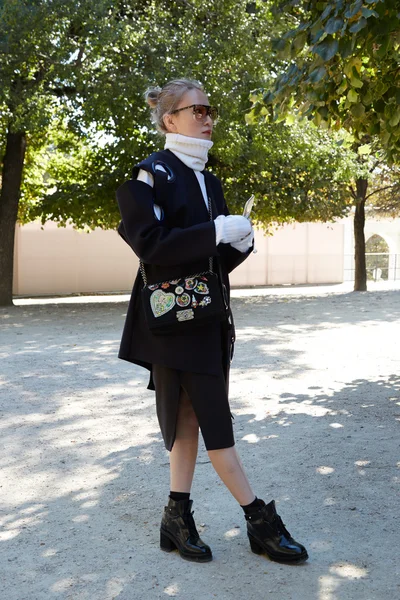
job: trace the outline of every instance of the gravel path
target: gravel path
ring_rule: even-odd
[[[169,489],[168,458],[156,422],[153,393],[146,391],[146,372],[116,358],[127,302],[115,301],[22,305],[0,310],[1,518],[0,598],[6,600],[154,600],[167,598],[217,600],[377,600],[400,597],[398,548],[400,379],[400,291],[375,291],[364,294],[320,292],[237,294],[233,301],[238,337],[231,381],[231,401],[237,446],[256,493],[267,501],[274,498],[291,534],[307,546],[311,560],[300,566],[280,565],[250,552],[242,511],[218,479],[201,444],[192,494],[196,520],[204,540],[213,548],[214,561],[203,565],[182,561],[176,553],[166,554],[159,550],[158,526]]]

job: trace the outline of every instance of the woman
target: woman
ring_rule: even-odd
[[[120,348],[119,357],[147,368],[150,372],[149,389],[155,389],[157,414],[165,445],[170,453],[170,496],[162,518],[160,534],[161,548],[167,552],[177,548],[183,559],[204,562],[212,559],[211,549],[199,537],[192,515],[190,493],[198,449],[198,437],[200,428],[209,457],[218,475],[244,510],[251,549],[256,553],[265,552],[272,560],[297,563],[308,559],[307,550],[291,537],[276,511],[274,500],[268,504],[254,495],[236,450],[228,398],[229,365],[233,352],[234,333],[233,322],[212,322],[185,334],[154,335],[147,325],[140,294],[144,284],[142,274],[138,272],[128,310]],[[116,192],[122,219],[118,231],[142,262],[149,285],[206,271],[211,256],[229,295],[229,273],[250,255],[253,245],[253,230],[247,218],[229,214],[219,180],[212,174],[204,170],[217,112],[216,108],[209,105],[208,97],[198,82],[183,79],[171,81],[162,88],[152,88],[145,94],[158,130],[166,136],[165,149],[152,155],[133,168],[133,179],[124,183]],[[211,220],[209,213],[209,201],[212,207]]]

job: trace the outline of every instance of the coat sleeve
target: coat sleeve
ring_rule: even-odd
[[[202,223],[186,228],[167,228],[154,216],[154,189],[142,181],[134,180],[129,180],[118,189],[116,194],[122,221],[118,229],[119,234],[129,244],[136,254],[144,263],[165,266],[170,266],[197,261],[218,254],[216,243],[215,224],[211,221]]]

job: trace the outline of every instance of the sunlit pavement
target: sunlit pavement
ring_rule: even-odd
[[[231,372],[230,399],[237,448],[256,494],[268,501],[274,498],[284,522],[295,538],[306,545],[311,559],[299,567],[280,565],[250,551],[242,511],[215,474],[201,440],[192,493],[194,514],[201,536],[213,549],[214,561],[205,565],[192,564],[159,550],[159,525],[169,488],[169,460],[157,424],[153,393],[147,390],[148,374],[143,369],[116,358],[129,296],[125,294],[17,300],[14,307],[0,310],[0,456],[2,475],[0,486],[0,564],[4,567],[0,581],[0,600],[161,600],[165,598],[215,600],[379,600],[400,597],[400,569],[397,555],[400,470],[399,442],[400,402],[400,292],[371,282],[369,293],[351,293],[352,285],[272,288],[234,290],[232,302],[237,331],[236,349]]]
[[[345,282],[347,283],[323,285],[301,285],[273,286],[242,288],[236,288],[231,290],[231,298],[237,298],[255,296],[281,295],[312,296],[331,294],[335,293],[339,294],[353,291],[354,286],[353,282]],[[97,303],[124,302],[129,300],[131,294],[121,293],[106,294],[101,293],[94,295],[87,294],[66,296],[36,297],[31,298],[19,297],[14,299],[14,304],[17,306],[40,304],[59,304]],[[384,281],[382,282],[368,282],[368,291],[396,290],[400,289],[400,281],[388,282]]]

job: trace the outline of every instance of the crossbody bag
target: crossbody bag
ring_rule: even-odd
[[[148,285],[147,277],[144,265],[140,260],[140,270],[144,286],[141,291],[141,297],[144,309],[146,321],[149,328],[154,334],[179,334],[191,331],[192,329],[207,323],[222,321],[228,318],[228,304],[227,291],[220,278],[213,268],[213,257],[209,257],[209,269],[203,272]],[[208,207],[210,222],[213,218],[210,198],[208,198]]]

